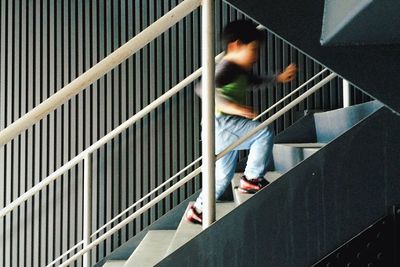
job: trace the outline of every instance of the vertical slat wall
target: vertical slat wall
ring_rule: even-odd
[[[1,0],[0,5],[0,131],[102,59],[180,2],[176,0],[163,1],[151,0]],[[5,206],[163,93],[200,67],[200,10],[197,10],[115,69],[0,149],[0,208]],[[97,229],[163,181],[177,172],[200,155],[200,100],[192,93],[196,82],[93,154],[93,230]],[[83,202],[83,164],[81,163],[0,221],[0,266],[44,266],[82,240]],[[274,86],[249,95],[249,102],[258,110],[263,110],[322,69],[322,67],[268,31],[255,71],[261,73],[277,73],[292,61],[299,65],[299,74],[292,84]],[[92,253],[94,263],[100,259],[200,188],[200,178],[196,179],[100,245]],[[280,132],[294,122],[304,109],[327,110],[342,107],[341,79],[336,79],[276,122],[275,131]],[[216,21],[218,34],[227,22],[244,16],[221,1],[216,1]],[[353,104],[371,99],[353,88]],[[221,44],[216,44],[217,50],[221,52]],[[82,261],[77,261],[75,266],[80,266]]]

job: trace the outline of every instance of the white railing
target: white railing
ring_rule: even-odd
[[[139,120],[173,96],[199,77],[201,76],[202,69],[200,68],[193,73],[143,109],[87,149],[68,162],[58,170],[44,179],[42,182],[36,185],[6,207],[0,211],[0,218],[4,216],[45,187],[54,180],[83,160],[87,159],[88,156],[102,146]],[[89,237],[85,234],[86,240],[80,242],[66,252],[51,263],[48,266],[55,264],[83,244],[87,245],[89,238],[92,239],[103,230],[158,191],[171,182],[194,165],[202,160],[202,156],[186,167],[144,196],[135,203],[93,233]],[[328,69],[325,69],[304,83],[291,93],[287,95],[258,116],[255,120],[265,114],[300,90]],[[189,180],[200,173],[200,168],[197,169],[186,177],[185,181]],[[222,58],[223,54],[221,53],[216,58],[216,63]],[[85,187],[85,191],[90,195],[91,191]],[[89,162],[87,160],[84,167],[88,166]],[[136,214],[135,218],[142,213],[134,213]],[[85,177],[88,175],[85,167]],[[85,179],[85,185],[89,180],[90,179]],[[90,198],[85,198],[85,203]],[[88,231],[87,227],[84,231]]]
[[[196,176],[201,172],[202,167],[198,167],[188,175],[180,180],[175,184],[150,201],[146,204],[112,228],[86,246],[80,251],[62,264],[60,266],[62,267],[67,266],[99,244],[111,236],[116,232],[155,205],[160,201],[182,186]],[[224,156],[258,132],[276,120],[285,113],[300,103],[333,79],[337,77],[337,74],[332,73],[326,77],[300,96],[284,107],[282,109],[242,137],[218,154],[215,158],[217,160]]]
[[[99,140],[66,163],[57,170],[45,178],[40,182],[8,205],[0,211],[0,218],[4,216],[38,192],[56,179],[68,171],[87,157],[87,155],[91,154],[118,135],[155,109],[195,80],[201,76],[202,69],[200,68],[151,103],[140,111]],[[218,61],[222,56],[222,54],[216,57]]]
[[[211,225],[215,220],[216,216],[215,205],[215,83],[214,74],[215,76],[214,51],[214,0],[203,0],[202,17],[202,63],[203,67],[202,84],[202,128],[203,140],[202,144],[203,164],[202,163],[203,179],[202,181],[203,185],[204,196],[203,203],[203,229],[205,229]]]
[[[166,180],[161,184],[155,188],[129,207],[127,208],[119,214],[97,230],[91,235],[91,238],[95,237],[99,233],[115,222],[117,220],[136,207],[142,202],[150,197],[157,192],[162,189],[167,185],[174,181],[178,177],[182,174],[187,171],[202,160],[201,156],[185,167],[177,173]],[[295,93],[302,89],[306,85],[310,83],[327,70],[328,69],[324,69],[316,75],[311,78],[296,89],[292,92],[281,99],[270,107],[265,111],[252,120],[254,121],[258,120],[261,116],[272,110],[273,108],[289,98]]]
[[[87,87],[135,53],[156,38],[201,5],[201,0],[185,0],[141,32],[115,51],[92,67],[70,83],[29,112],[0,132],[0,146],[4,145],[29,127],[33,125],[59,106],[67,101],[82,90]]]

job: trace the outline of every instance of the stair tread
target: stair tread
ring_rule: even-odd
[[[274,181],[279,178],[282,174],[280,172],[270,171],[271,172],[267,172],[265,176],[266,180],[270,182],[270,183]],[[243,175],[243,173],[235,173],[235,174],[232,180],[232,183],[234,187],[238,187],[239,185],[240,179]]]
[[[326,145],[326,143],[283,143],[281,144],[275,144],[273,150],[274,168],[278,171],[284,173],[288,171],[310,156],[315,153]]]
[[[177,230],[150,230],[146,235],[142,241],[129,258],[123,267],[139,266],[148,267],[153,266],[163,259],[168,248],[176,231]]]
[[[273,145],[276,146],[285,146],[299,148],[321,148],[325,146],[327,144],[325,143],[280,143],[278,144]]]
[[[198,224],[194,224],[187,221],[184,215],[178,227],[170,245],[168,249],[167,255],[172,253],[180,247],[199,234],[202,230],[202,226]],[[220,203],[216,203],[216,220],[218,220],[227,214],[236,207],[235,202],[222,202]],[[194,204],[191,202],[185,212],[185,215],[190,204]]]
[[[125,260],[110,260],[106,262],[105,262],[103,266],[104,267],[123,267],[124,265],[127,261]]]
[[[252,197],[255,194],[247,194],[239,192],[238,188],[241,176],[244,175],[241,173],[235,173],[235,174],[232,180],[232,184],[234,196],[234,199],[237,205],[239,205],[243,203]],[[266,177],[265,175],[266,180],[270,182],[271,183],[278,179],[282,174],[278,172],[267,172]]]

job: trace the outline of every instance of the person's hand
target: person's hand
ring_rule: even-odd
[[[277,76],[277,82],[284,83],[286,83],[292,81],[295,77],[297,71],[297,67],[296,65],[292,63],[281,73]]]

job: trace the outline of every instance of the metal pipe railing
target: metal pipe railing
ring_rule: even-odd
[[[282,115],[289,110],[294,107],[306,98],[308,97],[327,83],[333,79],[337,77],[337,74],[332,73],[319,82],[307,91],[287,105],[256,127],[240,138],[217,155],[217,160],[224,156],[238,146],[258,132],[270,124]]]
[[[109,237],[132,221],[159,202],[161,200],[166,197],[174,191],[178,189],[183,185],[201,172],[202,167],[199,167],[174,185],[146,204],[141,208],[122,221],[111,229],[82,249],[82,250],[59,266],[63,267],[67,266],[84,254],[90,251],[94,247]],[[337,77],[337,74],[332,73],[300,96],[284,107],[275,114],[240,138],[217,155],[215,160],[217,160],[224,156],[228,153],[251,137],[259,131],[266,127],[285,113],[315,92],[331,80]]]
[[[202,64],[203,68],[202,81],[202,93],[203,97],[202,106],[202,131],[203,139],[202,146],[203,162],[202,166],[203,178],[203,192],[204,196],[203,205],[203,222],[202,226],[204,230],[211,225],[215,220],[216,216],[215,205],[215,82],[214,41],[214,0],[203,0],[202,7]]]
[[[20,134],[20,133],[39,121],[52,111],[64,103],[97,80],[109,71],[124,61],[175,24],[201,5],[201,0],[185,0],[149,26],[126,43],[102,60],[81,75],[63,88],[20,118],[16,121],[0,132],[0,146],[5,144]]]
[[[343,107],[349,107],[351,105],[350,88],[349,82],[347,80],[343,79],[342,83],[343,89]]]
[[[177,173],[171,177],[169,178],[157,187],[148,193],[140,199],[111,220],[104,225],[93,233],[91,236],[92,238],[104,229],[114,222],[120,218],[125,214],[137,206],[143,201],[152,195],[179,176],[190,168],[194,165],[202,160],[202,156],[201,156],[188,165]],[[321,74],[327,70],[327,68],[326,68],[311,78],[301,85],[290,94],[273,105],[261,114],[252,120],[254,121],[258,119],[263,115],[269,111],[274,107],[278,105],[287,98],[297,92],[301,89],[306,85],[316,78]],[[216,57],[216,61],[217,63],[222,55],[222,53]]]
[[[65,173],[83,160],[87,155],[92,153],[121,133],[126,129],[138,121],[152,111],[161,105],[170,98],[201,76],[202,68],[200,68],[194,72],[151,103],[119,126],[92,145],[76,156],[54,172],[23,194],[0,211],[0,218],[4,216],[38,192],[43,188]],[[223,56],[223,53],[221,53],[216,57],[216,61],[220,61]]]
[[[66,172],[81,161],[88,155],[90,151],[92,152],[100,147],[127,128],[156,108],[196,79],[200,77],[203,70],[200,68],[193,73],[174,87],[161,96],[156,101],[160,101],[152,108],[147,107],[132,117],[124,123],[119,126],[123,128],[117,128],[108,134],[79,155],[74,158],[34,187],[28,191],[19,198],[0,211],[0,217],[4,216],[9,212],[18,206],[30,197],[52,182],[52,181]],[[178,176],[197,163],[203,158],[201,157],[167,180],[161,185],[150,192],[105,225],[92,234],[91,239],[102,230],[124,215],[127,212],[135,207],[150,196],[159,190]],[[295,93],[325,70],[324,70],[313,77],[294,91]],[[216,62],[220,61],[223,56],[222,52],[215,58]],[[60,261],[68,252],[58,258]],[[280,104],[278,102],[274,105]],[[259,119],[258,117],[253,120]],[[263,112],[264,115],[266,112]]]
[[[83,242],[84,240],[83,247],[87,246],[91,242],[92,222],[92,154],[88,154],[84,160],[84,186],[83,190],[84,194],[83,213],[84,214],[83,223]],[[85,253],[83,256],[83,267],[91,267],[91,262],[90,253]]]
[[[316,78],[323,73],[329,69],[325,68],[323,70],[318,73],[301,85],[296,89],[286,96],[278,101],[266,110],[257,116],[254,120],[256,120],[260,118],[266,114],[274,108],[296,93],[298,92],[304,87]]]
[[[83,240],[81,241],[64,253],[47,265],[46,267],[49,267],[56,264],[57,262],[61,260],[69,254],[74,250],[78,248],[80,246],[84,244],[84,241]]]
[[[0,218],[4,217],[7,214],[38,192],[59,177],[81,162],[88,154],[93,152],[109,141],[143,117],[162,104],[167,100],[180,91],[192,82],[201,76],[202,72],[202,68],[200,68],[194,72],[154,101],[109,133],[84,151],[79,154],[65,164],[22,195],[2,209],[0,211]],[[215,61],[219,62],[224,55],[224,51],[215,57]],[[8,127],[0,133],[0,138],[4,132]],[[260,24],[257,29],[264,29]],[[42,103],[42,104],[51,98],[51,97]],[[114,53],[115,53],[119,50],[117,49]],[[59,92],[63,90],[62,88]],[[1,140],[0,145],[2,145]]]
[[[120,218],[125,214],[141,203],[143,201],[161,189],[166,185],[171,182],[177,177],[179,176],[190,168],[197,163],[201,161],[202,157],[200,157],[191,163],[183,169],[165,181],[160,185],[144,196],[136,202],[122,212],[107,223],[97,230],[91,235],[91,239],[104,229],[108,227],[111,224]]]

